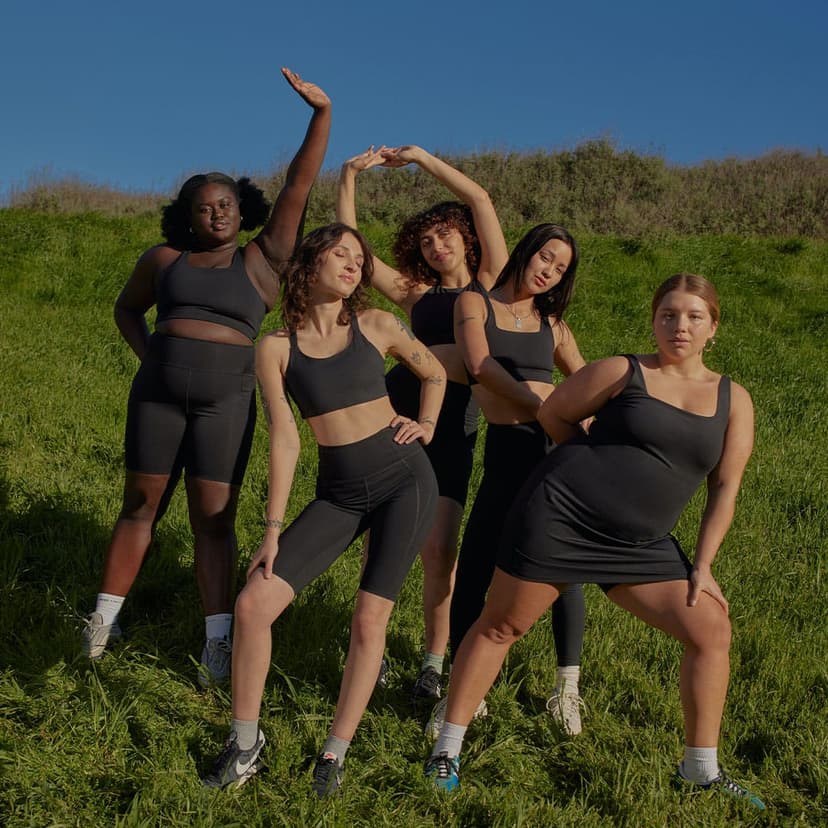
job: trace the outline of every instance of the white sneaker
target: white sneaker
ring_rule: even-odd
[[[84,655],[91,659],[98,659],[102,657],[110,639],[116,639],[121,638],[122,632],[117,622],[107,625],[103,623],[103,616],[98,612],[92,612],[85,620],[85,626],[82,633]]]
[[[206,641],[201,654],[201,662],[198,672],[198,681],[202,688],[207,688],[225,683],[229,677],[232,651],[231,643],[223,638],[211,638]]]
[[[584,702],[577,692],[568,692],[565,685],[560,691],[556,690],[546,702],[546,708],[552,718],[567,735],[575,736],[582,733],[581,710],[584,706]]]
[[[448,694],[437,702],[424,729],[425,734],[433,741],[436,741],[445,722],[445,718],[448,701]],[[473,716],[473,720],[484,718],[488,716],[488,707],[484,697],[479,704]]]

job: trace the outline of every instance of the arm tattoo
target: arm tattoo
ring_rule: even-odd
[[[409,359],[410,362],[415,365],[420,365],[422,361],[422,357],[419,351],[414,351],[411,355]]]
[[[284,521],[279,519],[272,518],[266,518],[264,521],[264,526],[267,528],[275,528],[280,529],[284,526]]]
[[[436,386],[441,386],[443,383],[443,379],[440,377],[429,377],[424,381],[428,384]]]
[[[395,316],[396,321],[402,331],[405,332],[410,340],[416,340],[416,337],[406,324],[402,322],[399,318]]]
[[[427,417],[419,420],[420,425],[425,425],[427,424],[432,426],[433,428],[435,425],[435,423],[433,419]]]
[[[459,320],[456,323],[458,327],[463,325],[467,322],[478,318],[475,316],[466,316]]]
[[[261,394],[262,405],[266,420],[268,426],[272,425],[272,418],[269,403],[263,392]]]

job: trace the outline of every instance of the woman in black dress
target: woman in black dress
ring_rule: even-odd
[[[564,382],[543,404],[538,420],[559,446],[540,464],[519,495],[504,528],[495,573],[484,610],[463,641],[455,663],[444,726],[425,770],[437,786],[448,791],[459,785],[459,755],[468,722],[494,680],[509,649],[572,582],[597,582],[615,603],[684,644],[679,691],[684,714],[685,754],[676,776],[682,784],[719,790],[764,809],[760,799],[727,776],[718,764],[717,747],[729,675],[730,626],[727,602],[712,573],[712,564],[731,523],[741,479],[753,445],[753,405],[747,390],[705,367],[702,354],[715,335],[719,320],[719,303],[714,287],[701,276],[677,274],[661,284],[652,302],[652,323],[657,345],[656,354],[609,358],[589,365]],[[670,532],[697,487],[706,477],[708,494],[692,565]],[[596,415],[588,436],[580,433],[578,421]]]

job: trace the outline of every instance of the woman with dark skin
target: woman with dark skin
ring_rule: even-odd
[[[509,256],[497,215],[487,192],[458,170],[418,146],[387,147],[362,153],[346,161],[341,170],[336,217],[348,225],[356,226],[355,181],[358,173],[376,166],[401,167],[414,163],[438,180],[462,202],[444,202],[410,218],[401,228],[393,249],[400,267],[398,271],[374,256],[373,286],[409,317],[414,334],[424,341],[448,375],[446,395],[434,439],[426,450],[437,475],[440,493],[436,518],[420,554],[423,566],[423,603],[425,626],[425,654],[412,690],[412,702],[433,702],[440,698],[444,655],[449,640],[449,608],[453,589],[459,531],[467,494],[477,430],[477,408],[471,398],[463,361],[453,335],[453,303],[466,289],[489,289]],[[400,365],[388,373],[387,382],[394,409],[413,416],[417,403],[416,383],[405,368]]]
[[[703,355],[718,330],[720,311],[715,288],[700,275],[681,273],[668,278],[656,291],[652,304],[652,325],[658,351],[653,354],[610,357],[586,366],[559,386],[543,403],[537,419],[558,445],[523,486],[504,526],[495,573],[483,611],[464,639],[457,656],[443,728],[425,772],[444,791],[459,786],[459,752],[472,715],[496,677],[509,650],[572,582],[597,582],[615,604],[683,643],[679,688],[684,717],[685,751],[675,782],[689,788],[712,789],[764,809],[762,801],[719,768],[717,748],[729,676],[730,621],[728,603],[712,573],[712,565],[732,521],[741,480],[753,446],[753,405],[746,389],[704,366]],[[682,510],[705,478],[708,492],[692,564],[670,533]],[[588,436],[577,427],[580,420],[595,414]]]
[[[162,226],[167,242],[149,249],[141,257],[115,304],[115,320],[122,335],[142,363],[131,391],[126,430],[126,476],[122,509],[108,546],[96,609],[88,618],[84,632],[85,653],[92,659],[102,656],[109,639],[120,634],[116,616],[139,571],[151,541],[153,523],[178,455],[185,469],[189,515],[194,537],[195,570],[208,629],[198,679],[204,686],[227,679],[237,546],[234,526],[239,492],[249,453],[255,419],[255,382],[253,368],[253,341],[264,316],[277,300],[280,274],[300,237],[307,199],[325,155],[331,120],[331,102],[320,88],[283,67],[286,82],[314,109],[305,139],[289,167],[285,183],[261,232],[244,247],[239,247],[239,230],[255,228],[267,219],[267,205],[260,191],[243,178],[238,182],[217,172],[192,177],[183,185],[177,199],[165,208]],[[159,305],[155,333],[150,336],[144,314],[155,304]]]
[[[368,528],[374,535],[361,576],[351,626],[351,636],[338,702],[330,733],[313,769],[313,789],[321,799],[335,793],[340,786],[346,752],[372,693],[383,652],[386,629],[396,597],[432,521],[437,499],[436,479],[421,446],[431,440],[445,389],[445,370],[392,313],[364,307],[364,289],[371,277],[371,250],[357,231],[336,223],[313,231],[303,241],[285,278],[282,314],[288,329],[270,333],[257,345],[256,368],[270,433],[269,482],[264,539],[249,565],[247,582],[236,603],[232,680],[232,720],[229,739],[203,783],[208,787],[235,788],[245,783],[258,769],[265,740],[259,724],[261,702],[271,658],[272,626],[301,590],[329,567]],[[294,400],[318,444],[319,464],[315,498],[283,532],[285,513],[299,451],[299,437],[288,395]],[[417,420],[398,415],[389,401],[384,382],[384,358],[387,353],[406,363],[416,375],[422,389]]]

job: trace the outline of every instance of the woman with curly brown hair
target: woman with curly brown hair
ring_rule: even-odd
[[[227,679],[237,547],[234,524],[239,493],[249,454],[255,420],[254,340],[265,315],[277,300],[280,273],[299,239],[309,192],[324,158],[331,122],[330,100],[320,88],[287,69],[281,70],[288,83],[314,110],[305,138],[288,170],[286,180],[268,220],[269,207],[261,191],[244,178],[237,181],[219,172],[193,176],[184,183],[176,199],[163,210],[162,231],[167,241],[144,252],[115,304],[115,319],[121,333],[141,362],[129,397],[125,442],[126,476],[123,503],[107,552],[95,611],[87,618],[83,636],[86,655],[101,658],[110,639],[121,635],[116,617],[139,571],[151,541],[153,524],[174,470],[183,463],[194,544],[195,569],[206,619],[206,637],[198,678],[203,687]],[[239,232],[265,226],[246,246],[239,246]],[[154,334],[150,335],[144,315],[154,305],[158,308]]]
[[[321,799],[339,789],[345,755],[372,692],[384,650],[386,628],[397,594],[433,521],[437,498],[435,477],[422,447],[431,441],[443,397],[446,373],[442,366],[392,313],[364,308],[363,293],[373,271],[370,248],[359,233],[340,223],[310,232],[298,250],[286,274],[282,313],[288,328],[268,334],[257,346],[256,369],[270,434],[269,486],[264,540],[249,566],[247,583],[237,599],[232,672],[233,712],[230,735],[204,785],[223,788],[240,786],[259,769],[264,737],[257,722],[271,655],[271,626],[301,589],[329,568],[356,538],[370,528],[372,535],[353,614],[350,644],[332,729],[313,770],[313,788]],[[299,436],[287,396],[291,396],[318,441],[319,464],[316,497],[282,534],[284,516],[299,450]],[[417,420],[395,413],[384,383],[384,358],[387,353],[404,362],[418,378],[422,392]]]
[[[416,145],[395,148],[370,149],[345,162],[341,171],[337,207],[338,219],[355,227],[355,180],[358,173],[375,166],[398,167],[414,163],[441,182],[462,202],[443,202],[411,217],[402,225],[393,248],[399,271],[374,257],[373,286],[408,315],[414,333],[445,368],[448,380],[444,402],[433,439],[426,449],[437,478],[440,496],[435,521],[420,553],[424,572],[423,603],[425,622],[425,653],[411,692],[413,703],[432,702],[440,698],[444,656],[449,636],[449,609],[453,587],[459,531],[469,486],[478,422],[478,408],[472,399],[462,359],[454,339],[453,305],[464,291],[489,289],[509,256],[497,215],[487,192],[461,172]],[[395,409],[410,416],[416,411],[418,392],[416,380],[406,368],[400,365],[387,374],[388,391]]]

